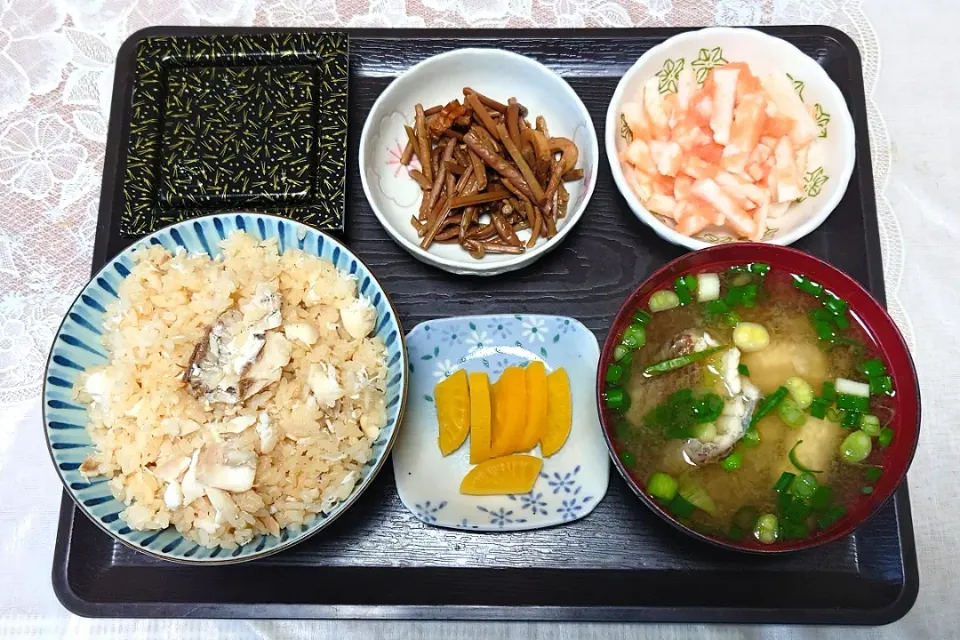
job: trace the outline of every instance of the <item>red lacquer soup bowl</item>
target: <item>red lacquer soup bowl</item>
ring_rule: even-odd
[[[886,311],[862,286],[841,271],[814,257],[790,248],[758,243],[737,243],[715,246],[688,254],[666,265],[651,276],[625,301],[614,320],[601,354],[597,383],[597,398],[601,423],[614,465],[641,501],[671,525],[700,540],[725,548],[758,553],[782,553],[812,548],[847,536],[873,516],[892,495],[905,478],[916,448],[919,434],[920,408],[919,388],[914,364],[903,337]],[[824,528],[814,527],[808,537],[797,539],[782,539],[772,544],[762,544],[748,532],[740,540],[698,531],[674,516],[664,505],[649,494],[645,487],[651,469],[628,468],[621,458],[621,450],[614,430],[618,415],[607,407],[606,394],[608,387],[605,377],[609,365],[614,362],[614,351],[638,309],[648,309],[650,294],[663,289],[673,290],[675,280],[684,274],[721,273],[731,267],[759,262],[769,265],[772,272],[802,275],[849,303],[849,316],[860,337],[883,362],[893,383],[894,394],[883,401],[892,411],[893,440],[889,446],[881,449],[874,438],[873,449],[881,453],[869,461],[879,460],[883,470],[881,477],[872,484],[872,493],[862,495],[846,506],[846,514]]]

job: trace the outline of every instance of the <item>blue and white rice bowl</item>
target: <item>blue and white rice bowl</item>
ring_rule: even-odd
[[[381,469],[393,445],[404,408],[407,386],[407,358],[402,330],[391,302],[369,268],[341,243],[320,231],[297,222],[265,214],[240,213],[213,215],[177,223],[143,238],[112,259],[95,275],[73,303],[55,337],[45,375],[43,394],[44,428],[53,461],[67,491],[77,505],[98,527],[129,547],[163,559],[193,564],[225,564],[251,560],[284,550],[322,530],[355,503]],[[369,461],[361,469],[352,493],[332,508],[301,525],[291,525],[281,530],[279,536],[258,535],[248,542],[234,548],[203,546],[180,534],[173,525],[161,530],[135,530],[120,516],[127,505],[112,494],[108,477],[81,474],[80,465],[96,451],[87,429],[88,420],[87,407],[75,399],[74,386],[85,371],[108,363],[103,338],[108,305],[117,301],[120,287],[136,265],[134,250],[157,244],[174,254],[183,249],[190,254],[219,255],[221,242],[233,231],[245,231],[261,241],[276,237],[280,254],[296,249],[330,261],[341,274],[348,274],[356,279],[358,295],[367,298],[377,314],[372,335],[381,338],[386,348],[386,423],[374,440]]]

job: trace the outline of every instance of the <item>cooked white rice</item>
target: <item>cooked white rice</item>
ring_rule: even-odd
[[[80,377],[75,394],[89,404],[87,428],[97,450],[80,468],[87,476],[106,475],[114,495],[127,505],[120,516],[135,530],[159,530],[174,525],[183,535],[203,545],[231,548],[249,541],[258,534],[278,535],[285,526],[306,524],[351,495],[363,466],[370,460],[372,443],[385,423],[385,347],[379,338],[369,337],[376,313],[358,293],[354,278],[338,272],[331,262],[295,250],[279,255],[275,240],[260,242],[247,233],[236,232],[222,244],[223,257],[215,260],[205,255],[171,254],[158,245],[137,252],[138,263],[119,289],[119,300],[108,308],[104,337],[109,363]],[[212,403],[183,382],[196,345],[205,339],[221,314],[254,298],[258,285],[280,293],[282,326],[268,332],[291,356],[279,380],[238,404]],[[251,478],[255,455],[255,477],[249,490],[229,491],[197,483],[196,462],[224,452],[248,461]],[[329,375],[319,389],[310,374],[318,370]],[[354,338],[348,329],[356,333],[361,323],[363,336]]]

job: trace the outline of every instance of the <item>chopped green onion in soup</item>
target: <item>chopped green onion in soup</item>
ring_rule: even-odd
[[[863,466],[882,467],[886,448],[894,441],[893,428],[881,425],[883,396],[892,393],[892,378],[846,303],[817,283],[762,265],[743,265],[736,269],[681,275],[650,297],[648,308],[637,310],[614,349],[614,360],[606,365],[604,402],[616,415],[618,456],[626,468],[648,480],[646,490],[668,513],[705,535],[740,540],[748,537],[770,546],[805,538],[836,523],[857,500],[865,500]],[[734,515],[751,512],[749,520]],[[756,390],[748,402],[746,389]]]

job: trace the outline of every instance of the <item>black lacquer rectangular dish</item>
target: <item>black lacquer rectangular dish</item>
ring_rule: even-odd
[[[435,529],[421,523],[401,505],[389,467],[349,511],[322,533],[287,552],[247,564],[219,567],[178,566],[148,557],[112,541],[83,516],[64,495],[53,570],[54,589],[67,608],[81,615],[111,617],[472,619],[492,620],[651,621],[828,624],[884,624],[902,617],[915,602],[919,580],[907,488],[903,486],[883,509],[853,536],[812,551],[767,558],[728,553],[680,536],[641,504],[614,471],[606,497],[590,516],[564,527],[517,533],[487,534]],[[468,46],[502,47],[533,58],[559,72],[580,96],[602,132],[608,103],[621,76],[643,52],[679,31],[670,29],[591,31],[349,31],[349,81],[345,240],[382,280],[406,328],[435,317],[502,312],[565,314],[578,318],[602,340],[620,303],[648,274],[683,250],[665,243],[633,216],[606,170],[600,172],[594,196],[580,224],[557,250],[529,267],[505,277],[481,279],[452,276],[410,258],[382,229],[364,199],[356,158],[362,124],[376,98],[399,73],[433,54]],[[799,47],[822,65],[844,94],[856,126],[857,162],[846,196],[824,225],[795,246],[848,272],[882,301],[884,286],[860,57],[855,44],[842,33],[822,26],[765,29]],[[120,49],[94,258],[95,270],[134,239],[124,233],[124,174],[128,169],[131,103],[138,45],[151,37],[266,37],[263,30],[160,28],[138,33]],[[157,189],[170,204],[203,197],[172,182]],[[205,68],[179,71],[175,82],[209,81],[220,72]],[[298,67],[293,63],[278,81],[296,84]],[[263,82],[256,69],[245,71],[244,81]]]
[[[190,217],[241,208],[286,216],[326,230],[343,231],[347,119],[348,37],[342,32],[310,33],[210,33],[196,37],[158,36],[139,38],[131,67],[131,99],[125,110],[125,170],[117,176],[122,185],[121,234],[135,237]]]

